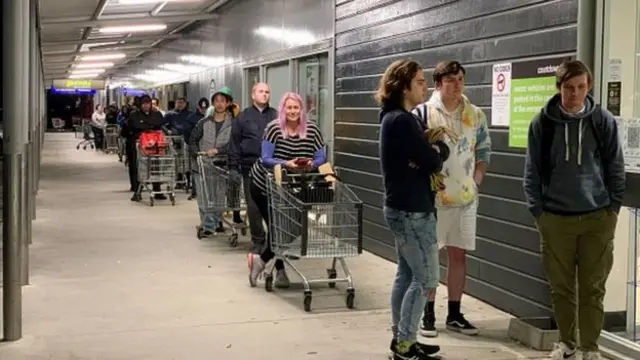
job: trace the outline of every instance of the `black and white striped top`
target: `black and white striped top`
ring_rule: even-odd
[[[324,154],[325,143],[320,130],[316,124],[310,121],[307,124],[307,135],[303,140],[298,136],[284,138],[277,119],[268,124],[263,135],[262,148],[262,156],[254,164],[251,171],[252,182],[266,194],[267,192],[267,177],[271,172],[276,163],[282,163],[297,158],[316,158],[320,152]],[[272,148],[273,152],[272,157],[265,157],[265,152],[270,153]]]

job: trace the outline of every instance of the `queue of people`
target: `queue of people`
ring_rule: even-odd
[[[439,62],[433,72],[435,90],[427,102],[423,102],[428,84],[420,64],[410,60],[398,60],[391,64],[382,76],[376,97],[380,105],[380,158],[385,192],[384,217],[395,238],[398,265],[391,296],[392,330],[390,357],[395,360],[437,359],[438,345],[428,345],[417,341],[418,332],[427,337],[436,337],[435,293],[439,280],[439,248],[446,248],[447,264],[448,311],[445,322],[447,330],[469,335],[477,335],[478,329],[465,318],[461,311],[461,301],[466,275],[466,252],[475,250],[478,192],[490,163],[491,143],[486,116],[463,95],[465,68],[456,61]],[[540,234],[542,262],[551,288],[553,310],[561,338],[551,354],[552,360],[601,360],[597,343],[602,327],[605,286],[613,261],[613,236],[625,186],[624,162],[615,120],[609,112],[599,107],[589,93],[593,85],[591,71],[581,61],[565,61],[556,70],[556,93],[530,124],[524,174],[524,189],[528,204]],[[434,187],[431,180],[438,174],[444,178],[442,187]],[[441,135],[432,138],[437,129]]]

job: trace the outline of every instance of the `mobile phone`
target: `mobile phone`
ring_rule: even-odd
[[[312,160],[313,159],[307,158],[299,158],[295,160],[296,165],[299,166],[304,166],[309,164]]]

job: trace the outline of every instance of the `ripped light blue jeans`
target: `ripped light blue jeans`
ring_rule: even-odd
[[[426,300],[425,294],[429,290],[437,287],[439,280],[439,265],[438,246],[436,234],[436,219],[434,213],[412,213],[384,207],[384,214],[385,219],[391,231],[394,235],[397,255],[397,271],[391,294],[392,328],[394,336],[400,341],[416,341],[417,333]]]
[[[216,229],[221,218],[221,214],[217,213],[213,213],[205,211],[206,208],[210,208],[212,201],[215,201],[215,196],[220,194],[206,193],[203,187],[202,175],[197,172],[192,172],[192,176],[195,181],[198,207],[199,215],[203,231],[210,231],[212,232]],[[210,193],[211,192],[210,188],[217,189],[213,186],[207,186]]]

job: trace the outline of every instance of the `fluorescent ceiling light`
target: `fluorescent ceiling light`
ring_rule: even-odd
[[[270,39],[283,42],[290,46],[299,46],[314,43],[316,40],[314,36],[311,32],[303,30],[287,29],[288,28],[274,27],[263,26],[258,28],[254,32],[258,35]]]
[[[78,69],[89,69],[102,68],[106,68],[113,67],[115,63],[111,62],[89,62],[87,63],[83,63],[75,64],[74,67]]]
[[[81,56],[81,60],[84,61],[94,61],[99,60],[97,61],[108,60],[113,60],[122,59],[126,57],[126,54],[122,53],[115,53],[113,54],[91,55],[87,55]]]
[[[106,70],[104,69],[89,69],[85,70],[73,70],[69,72],[74,75],[89,74],[97,74],[102,73]]]
[[[178,72],[186,74],[190,74],[195,73],[202,72],[206,70],[206,68],[198,66],[190,65],[177,64],[167,63],[168,64],[163,64],[159,66],[161,69]]]
[[[102,33],[112,34],[117,33],[125,33],[146,32],[161,31],[167,28],[167,24],[151,24],[147,25],[141,25],[121,26],[117,26],[100,28],[98,32]]]
[[[184,55],[180,57],[180,61],[188,62],[194,64],[196,64],[210,68],[215,67],[222,66],[232,61],[230,59],[223,57],[216,57],[196,55]]]
[[[73,74],[68,76],[69,79],[89,79],[97,77],[97,76],[101,74],[97,73],[94,73],[92,74],[81,74],[73,75]]]

